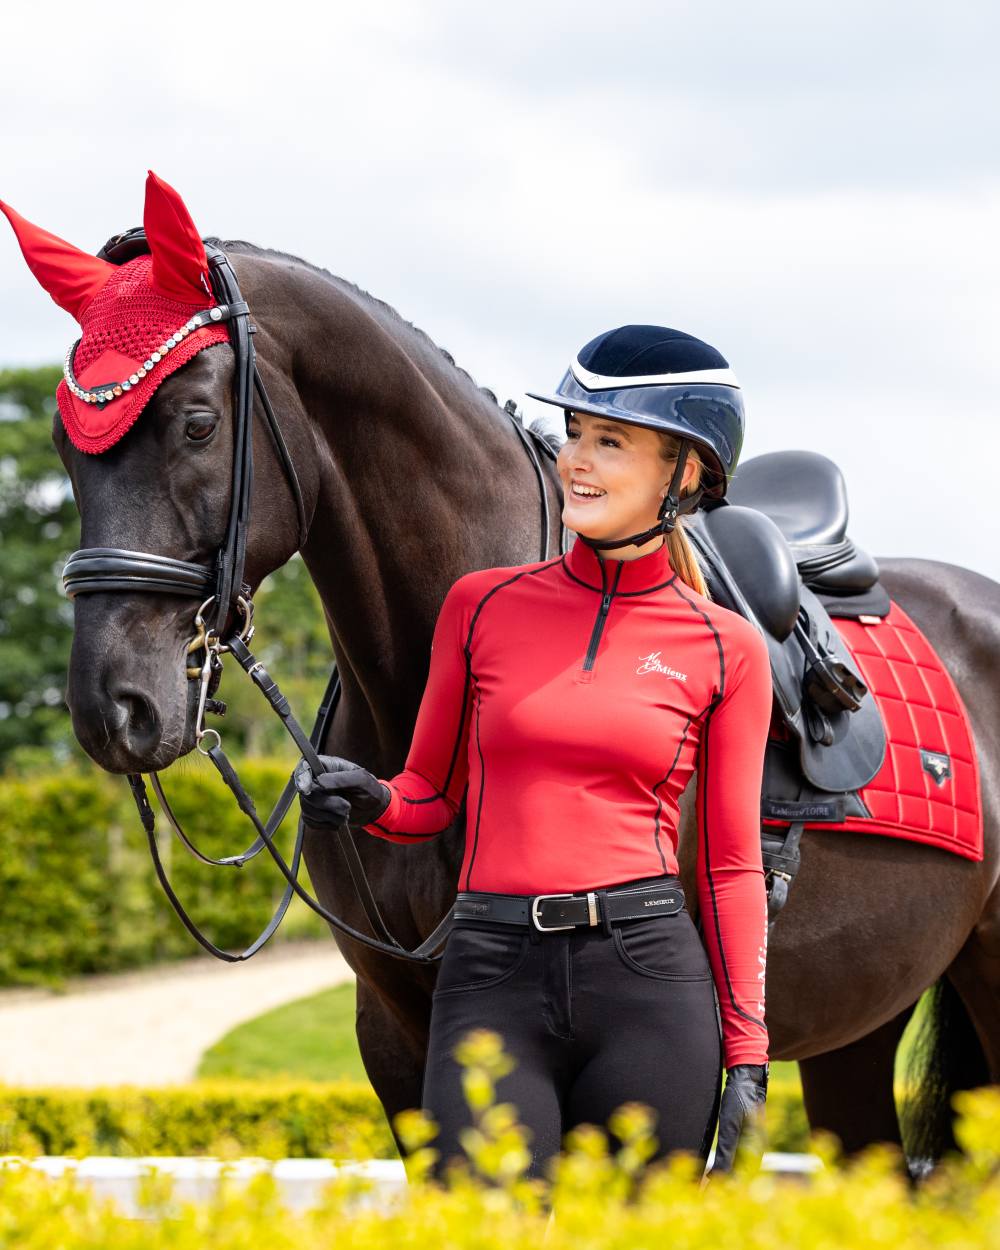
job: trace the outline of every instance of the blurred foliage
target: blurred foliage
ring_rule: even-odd
[[[124,969],[192,955],[197,949],[157,884],[146,841],[126,783],[87,765],[22,780],[0,779],[0,827],[5,844],[0,860],[0,985],[59,984],[65,977]],[[158,844],[169,876],[187,910],[215,942],[228,949],[242,949],[262,930],[281,894],[284,881],[266,850],[242,869],[211,867],[199,863],[176,842],[164,817],[158,813]],[[200,757],[183,759],[163,776],[164,788],[180,821],[203,851],[215,857],[241,852],[251,844],[255,833],[210,765]],[[278,797],[291,766],[268,760],[247,760],[240,766],[244,780],[264,811]],[[281,939],[327,935],[326,925],[295,899],[278,934]],[[294,804],[278,841],[287,857],[294,832],[297,808]],[[304,864],[299,879],[310,888]]]
[[[68,753],[69,721],[62,701],[72,630],[72,607],[61,593],[60,574],[67,555],[78,545],[79,523],[69,484],[51,441],[56,386],[62,374],[57,367],[0,371],[0,763],[19,746],[51,748],[64,758]]]
[[[244,1082],[234,1081],[201,1081],[188,1085],[161,1088],[31,1089],[0,1086],[0,1155],[35,1155],[194,1156],[210,1154],[226,1158],[247,1155],[269,1158],[302,1157],[390,1157],[397,1153],[379,1102],[367,1082],[314,1083],[299,1081]]]
[[[0,770],[27,772],[83,756],[74,740],[64,697],[73,623],[72,605],[61,593],[61,571],[66,558],[79,544],[79,521],[69,484],[51,440],[56,388],[62,372],[58,367],[0,370]],[[267,579],[257,595],[257,632],[254,649],[280,683],[302,723],[310,730],[332,663],[332,651],[320,602],[301,559],[297,556]],[[283,749],[288,741],[277,720],[239,669],[231,663],[220,694],[231,706],[225,722],[227,745],[258,756]],[[156,551],[155,534],[149,544]]]
[[[85,1089],[51,1087],[0,1087],[0,1156],[13,1153],[85,1156],[91,1154],[123,1156],[216,1154],[221,1156],[370,1158],[395,1156],[395,1147],[379,1101],[368,1081],[315,1082],[299,1079],[240,1080],[213,1078],[161,1088],[116,1087]],[[808,1148],[808,1128],[797,1090],[770,1091],[767,1106],[767,1133],[769,1149],[794,1152]],[[423,1114],[413,1110],[398,1126],[404,1143],[426,1133],[415,1120]],[[486,1105],[474,1112],[482,1131],[491,1134],[496,1125],[496,1115],[482,1123]],[[470,1068],[474,1085],[483,1081],[479,1073]]]
[[[960,1132],[969,1157],[948,1159],[921,1186],[911,1186],[895,1149],[879,1146],[844,1164],[830,1139],[816,1138],[810,1143],[824,1165],[813,1174],[787,1177],[760,1171],[756,1159],[744,1156],[733,1175],[703,1179],[700,1161],[683,1155],[643,1168],[648,1123],[637,1106],[621,1109],[615,1126],[622,1145],[611,1150],[600,1127],[573,1133],[549,1180],[528,1181],[518,1174],[525,1153],[518,1133],[502,1113],[481,1129],[487,1140],[471,1141],[473,1171],[454,1170],[443,1187],[425,1180],[434,1131],[416,1112],[396,1119],[407,1144],[410,1184],[404,1192],[376,1193],[359,1177],[344,1174],[306,1211],[288,1207],[274,1178],[264,1175],[244,1186],[233,1179],[195,1203],[172,1197],[169,1179],[161,1176],[143,1188],[141,1218],[124,1215],[71,1176],[55,1180],[26,1164],[10,1163],[0,1171],[0,1246],[42,1250],[239,1250],[258,1245],[274,1250],[383,1250],[387,1245],[419,1250],[622,1250],[675,1244],[686,1250],[799,1248],[803,1250],[995,1250],[1000,1243],[1000,1090],[986,1089],[962,1096]],[[270,1115],[277,1130],[260,1153],[270,1156],[281,1139],[285,1100],[278,1098]],[[130,1131],[138,1131],[148,1108],[137,1090]],[[194,1097],[189,1110],[195,1123],[202,1120]]]

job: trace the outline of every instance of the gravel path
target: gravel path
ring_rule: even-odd
[[[43,990],[0,990],[0,1083],[23,1085],[59,1085],[170,1084],[192,1079],[203,1052],[233,1027],[279,1005],[353,979],[353,975],[332,941],[286,944],[268,948],[244,964],[228,965],[209,958],[198,958],[145,971],[93,977],[69,983],[66,992],[56,994]]]

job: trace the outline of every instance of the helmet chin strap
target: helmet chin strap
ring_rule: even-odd
[[[698,505],[703,491],[700,487],[682,500],[679,495],[689,449],[691,445],[690,440],[682,439],[676,467],[666,494],[659,508],[657,524],[642,532],[620,540],[594,539],[578,533],[579,539],[594,550],[612,550],[631,545],[641,546],[656,536],[669,534],[675,527],[678,516],[692,512]]]

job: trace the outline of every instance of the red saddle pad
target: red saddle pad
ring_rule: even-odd
[[[871,817],[851,817],[841,823],[806,826],[885,835],[925,843],[976,861],[983,859],[983,820],[978,765],[971,725],[957,688],[925,636],[894,600],[888,615],[876,624],[836,617],[832,621],[854,657],[862,678],[878,702],[887,734],[886,757],[878,773],[859,793]],[[768,820],[767,825],[788,825]]]

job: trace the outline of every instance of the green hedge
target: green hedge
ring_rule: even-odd
[[[172,911],[154,875],[145,838],[126,783],[94,768],[83,772],[72,770],[20,780],[0,779],[0,985],[57,984],[68,976],[125,969],[194,954],[197,948]],[[195,861],[173,837],[164,817],[158,814],[160,848],[179,897],[199,924],[218,944],[231,949],[247,945],[262,927],[281,894],[283,880],[266,851],[242,869],[211,868]],[[195,841],[212,856],[237,853],[253,842],[252,830],[210,766],[199,759],[178,764],[163,780],[181,823],[196,833]],[[266,760],[250,760],[239,768],[261,811],[279,793],[287,776],[286,765]],[[296,900],[280,933],[283,939],[327,934],[324,924]],[[294,828],[292,811],[284,837],[286,849]]]
[[[160,1155],[251,1155],[263,1157],[388,1157],[396,1152],[376,1095],[366,1083],[248,1082],[208,1081],[174,1088],[26,1089],[0,1086],[0,1153],[71,1155],[107,1154],[129,1156]],[[808,1129],[798,1091],[777,1087],[769,1094],[767,1114],[770,1149],[800,1152],[807,1147]]]
[[[370,1086],[361,1082],[253,1082],[207,1081],[183,1086],[157,1088],[37,1089],[0,1086],[0,1154],[171,1156],[343,1157],[358,1158],[395,1156],[396,1150],[380,1104]]]

